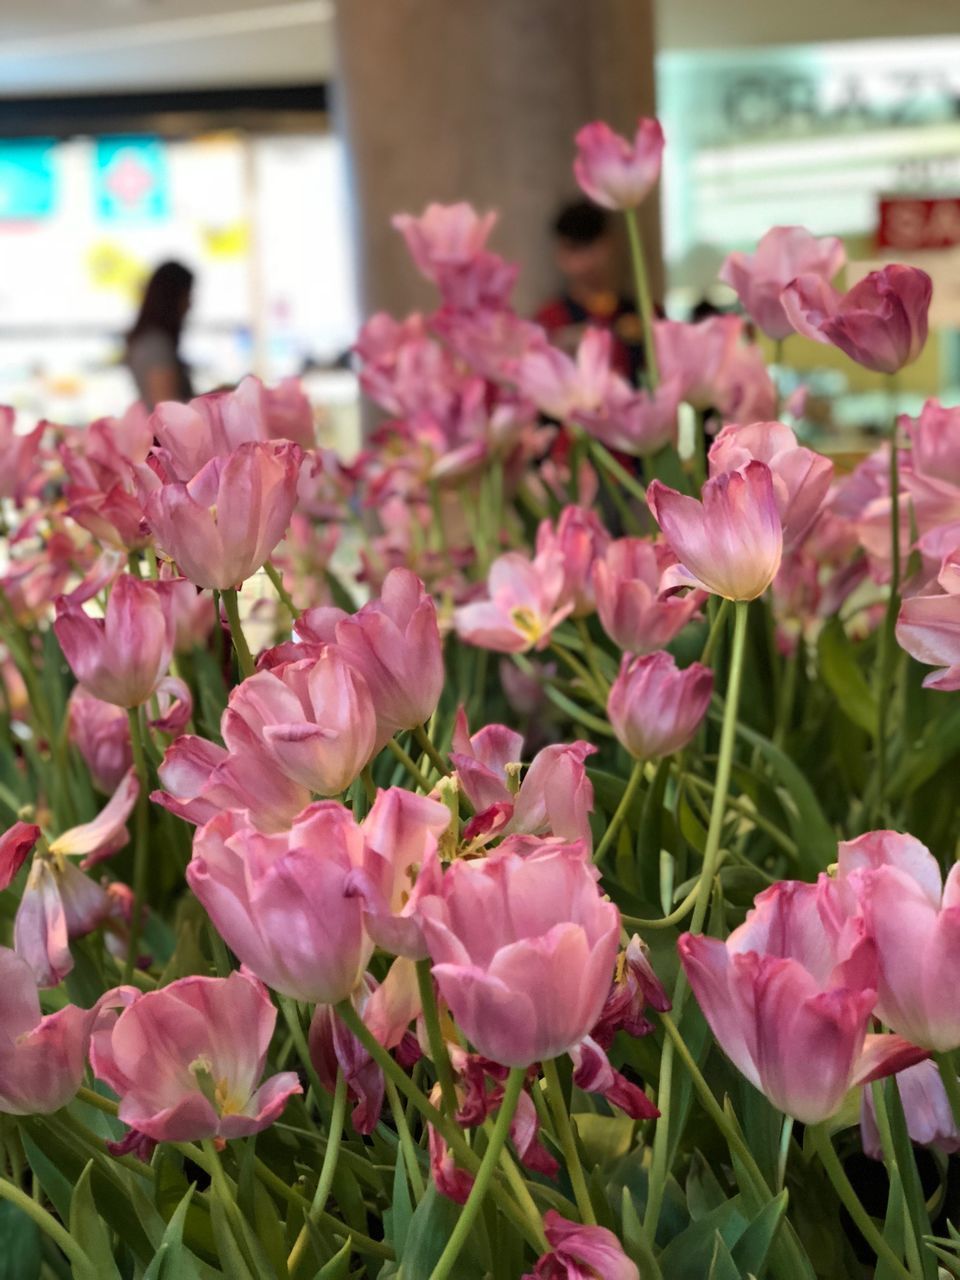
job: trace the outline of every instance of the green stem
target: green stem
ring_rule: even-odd
[[[656,387],[659,381],[659,375],[654,338],[653,317],[653,310],[645,259],[637,214],[634,208],[624,210],[637,296],[637,300],[644,336],[645,360],[648,386],[652,389]]]
[[[324,1209],[336,1171],[343,1133],[347,1101],[347,1081],[342,1069],[338,1069],[328,1140],[313,1200],[305,1222],[290,1252],[287,1262],[287,1269],[291,1278],[295,1275],[304,1259],[310,1239],[310,1226]]]
[[[0,1198],[14,1205],[31,1219],[64,1253],[73,1267],[85,1274],[95,1275],[93,1264],[87,1254],[62,1225],[39,1204],[23,1191],[5,1178],[0,1177]]]
[[[139,784],[139,792],[136,803],[133,881],[133,896],[126,956],[123,971],[123,982],[129,983],[137,963],[145,905],[148,864],[148,812],[149,782],[139,708],[129,708],[128,719],[133,760]]]
[[[634,498],[645,507],[646,503],[646,492],[644,486],[633,476],[628,472],[603,444],[592,438],[588,438],[588,450],[593,461],[605,470],[621,484],[630,494]]]
[[[512,1067],[506,1082],[502,1103],[485,1153],[469,1196],[451,1235],[431,1275],[430,1280],[448,1280],[479,1214],[508,1136],[510,1127],[525,1080],[526,1068]]]
[[[308,1041],[301,1022],[299,1009],[296,1001],[288,997],[278,997],[279,1003],[302,1065],[307,1075],[315,1095],[316,1100],[328,1093],[319,1078],[310,1053]]]
[[[953,1055],[949,1053],[935,1053],[934,1059],[938,1067],[943,1085],[950,1105],[955,1124],[960,1128],[960,1082],[953,1060]]]
[[[595,682],[592,674],[584,664],[562,644],[555,639],[551,641],[550,648],[569,668],[581,683],[585,692],[589,694],[597,705],[605,710],[607,700],[607,696],[603,685],[599,686]]]
[[[397,1089],[390,1079],[385,1079],[385,1089],[389,1105],[394,1119],[409,1180],[413,1190],[415,1203],[419,1203],[425,1193],[425,1188],[416,1151],[417,1151]]]
[[[590,634],[589,625],[584,617],[577,617],[574,621],[587,660],[587,664],[598,689],[609,693],[609,683],[601,670],[594,644]]]
[[[254,674],[255,666],[241,625],[237,592],[234,588],[222,591],[222,598],[229,622],[233,644],[236,655],[241,678],[245,679]]]
[[[888,384],[892,411],[892,423],[890,432],[889,485],[890,489],[891,577],[885,617],[881,627],[877,653],[876,693],[877,701],[877,793],[876,808],[878,819],[885,812],[888,775],[887,747],[889,712],[889,692],[896,652],[895,628],[900,606],[899,591],[901,571],[900,554],[899,470],[898,465],[896,397],[896,377],[891,373]]]
[[[893,1275],[904,1280],[913,1280],[909,1272],[888,1244],[859,1200],[833,1147],[826,1123],[808,1127],[807,1132],[839,1199],[865,1240],[873,1250],[878,1259],[882,1259]]]
[[[218,1149],[212,1139],[204,1138],[201,1145],[207,1160],[212,1183],[212,1192],[221,1202],[239,1251],[250,1268],[252,1276],[257,1274],[257,1266],[249,1247],[242,1217],[239,1210],[234,1189],[225,1172]]]
[[[440,1022],[439,1013],[435,996],[429,959],[416,961],[416,972],[423,1016],[426,1029],[431,1058],[441,1087],[444,1111],[453,1119],[458,1108],[453,1074]]]
[[[804,642],[801,634],[796,641],[796,648],[788,654],[785,660],[782,684],[778,701],[776,720],[772,741],[776,747],[782,749],[793,713],[800,653]]]
[[[555,1060],[547,1060],[542,1065],[543,1076],[547,1086],[547,1099],[553,1119],[557,1138],[562,1150],[581,1219],[585,1225],[595,1226],[597,1221],[582,1166],[574,1133]]]
[[[611,845],[629,811],[635,795],[643,777],[644,761],[636,760],[618,805],[593,855],[593,862],[598,863]]]
[[[737,717],[744,662],[748,608],[747,602],[737,601],[735,605],[734,634],[715,785],[705,849],[689,931],[697,935],[702,932],[708,909],[717,867],[735,744]],[[672,1036],[665,1044],[661,1060],[658,1099],[661,1116],[656,1125],[651,1166],[648,1201],[644,1221],[647,1237],[652,1240],[655,1236],[669,1171],[670,1107],[675,1042]],[[681,1015],[688,989],[682,967],[674,987],[673,1006],[678,1019]]]
[[[875,1080],[869,1084],[874,1107],[875,1119],[884,1161],[892,1184],[899,1192],[902,1207],[904,1247],[908,1270],[911,1275],[923,1280],[924,1270],[920,1255],[913,1215],[905,1192],[904,1175],[900,1167],[884,1093],[885,1080]]]
[[[386,748],[406,769],[417,786],[425,793],[429,793],[432,788],[430,781],[424,775],[410,756],[396,739],[392,738],[386,742]]]
[[[734,752],[738,711],[744,664],[748,609],[747,602],[737,600],[735,604],[734,631],[729,678],[725,701],[715,787],[699,885],[698,897],[693,914],[690,931],[695,934],[702,932],[709,904],[726,808]]]
[[[720,602],[710,627],[709,633],[699,660],[704,665],[709,666],[721,634],[726,624],[727,616],[732,602],[724,597]]]
[[[666,916],[654,919],[647,919],[631,916],[621,912],[621,920],[625,926],[635,929],[654,929],[672,927],[684,919],[692,910],[697,898],[698,889],[696,884],[688,895],[674,911]]]
[[[778,1153],[777,1180],[776,1189],[778,1193],[783,1189],[784,1185],[794,1122],[793,1117],[784,1116]]]
[[[337,1013],[347,1027],[361,1043],[376,1063],[403,1094],[413,1102],[424,1118],[440,1132],[459,1158],[463,1157],[468,1168],[476,1168],[476,1156],[466,1144],[458,1127],[430,1102],[426,1095],[416,1086],[399,1065],[375,1038],[363,1022],[350,1000],[344,1000],[335,1006]]]
[[[263,566],[264,570],[274,587],[280,600],[290,613],[294,620],[299,619],[301,611],[297,607],[283,583],[281,572],[268,559]]]
[[[444,761],[442,756],[432,742],[423,725],[416,725],[412,731],[415,740],[442,777],[450,773],[449,767]]]

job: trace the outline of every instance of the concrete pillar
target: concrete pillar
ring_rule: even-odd
[[[572,175],[573,135],[582,124],[600,117],[622,132],[631,131],[638,116],[655,114],[653,0],[336,0],[336,27],[338,50],[335,111],[349,147],[363,315],[382,309],[398,314],[430,303],[431,293],[419,280],[389,219],[397,210],[418,213],[429,201],[469,200],[482,209],[497,208],[501,215],[490,246],[523,266],[516,296],[519,308],[528,313],[556,290],[548,228],[553,213],[564,200],[578,194]],[[646,204],[644,233],[653,257],[654,292],[660,294],[659,214],[655,198]]]

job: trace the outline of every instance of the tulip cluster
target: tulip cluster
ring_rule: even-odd
[[[295,381],[238,388],[78,427],[22,424],[0,409],[5,551],[0,591],[0,1029],[0,1190],[5,1226],[49,1274],[272,1278],[405,1276],[412,1280],[638,1280],[642,1276],[812,1276],[868,1247],[885,1277],[926,1276],[957,1253],[912,1165],[909,1143],[960,1151],[960,1006],[953,998],[960,912],[953,793],[960,738],[950,695],[960,688],[960,412],[931,400],[845,475],[812,447],[799,396],[782,405],[783,343],[803,334],[884,375],[915,361],[925,341],[931,281],[917,268],[890,263],[839,293],[840,242],[779,226],[722,268],[744,311],[690,324],[655,318],[635,216],[658,182],[665,142],[658,122],[642,119],[629,140],[597,121],[578,133],[572,172],[588,198],[627,219],[645,352],[636,384],[623,373],[612,331],[589,326],[571,353],[512,307],[517,268],[494,251],[497,216],[462,203],[396,215],[397,243],[439,295],[432,312],[368,318],[356,342],[360,386],[382,415],[355,459],[316,445],[313,408]],[[892,1175],[882,1224],[859,1203],[853,1150],[887,1162]],[[676,448],[684,417],[706,434],[685,457]],[[770,371],[746,318],[779,347]]]

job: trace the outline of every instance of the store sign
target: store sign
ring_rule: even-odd
[[[0,142],[0,219],[12,221],[30,221],[50,216],[54,210],[55,200],[54,165],[55,144],[49,139]]]
[[[97,144],[94,188],[97,211],[103,221],[148,220],[163,219],[169,215],[169,198],[165,145],[157,138],[101,138]]]
[[[907,251],[950,248],[960,244],[960,196],[923,197],[881,197],[879,202],[877,239],[879,248]]]

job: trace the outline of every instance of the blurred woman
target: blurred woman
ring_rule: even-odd
[[[187,401],[194,395],[188,367],[180,356],[179,347],[182,328],[191,304],[194,277],[190,270],[178,262],[170,261],[158,266],[147,283],[138,316],[126,339],[126,363],[135,382],[139,398],[151,412],[162,401]]]

